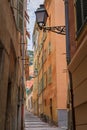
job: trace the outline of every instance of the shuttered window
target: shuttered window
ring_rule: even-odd
[[[83,11],[84,19],[87,20],[87,0],[83,0]]]
[[[77,24],[77,32],[79,30],[82,24],[82,18],[81,5],[81,0],[77,0],[76,5],[76,12]]]
[[[0,79],[1,81],[1,77],[3,72],[3,64],[4,62],[3,59],[4,61],[3,56],[3,48],[1,42],[0,44]]]
[[[51,42],[49,42],[48,45],[48,54],[52,53],[51,52]]]
[[[3,50],[4,49],[0,48],[0,65],[1,67],[2,58],[2,54]]]
[[[23,1],[25,0],[10,0],[10,4],[12,9],[13,9],[13,14],[15,19],[16,25],[18,30],[23,34]]]
[[[44,72],[44,76],[43,80],[44,84],[44,89],[47,85],[47,72]]]
[[[11,8],[13,9],[12,13],[13,13],[16,24],[17,24],[17,11],[18,13],[17,6],[17,0],[9,0],[10,2]]]
[[[87,21],[87,0],[76,0],[76,13],[77,27],[77,34],[80,32],[83,26]]]
[[[17,26],[20,32],[23,33],[23,0],[18,0],[18,9],[17,22]]]
[[[43,87],[43,80],[42,77],[39,83],[39,95],[42,91]]]
[[[48,84],[52,83],[52,66],[50,65],[48,69],[47,80],[48,80]]]

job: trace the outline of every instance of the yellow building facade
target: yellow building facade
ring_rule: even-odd
[[[36,24],[35,26],[33,35],[34,39],[35,56],[37,56],[37,58],[36,58],[38,74],[36,78],[37,82],[37,84],[36,88],[37,92],[35,90],[37,97],[37,105],[38,103],[37,111],[39,115],[40,116],[44,117],[45,121],[48,121],[57,125],[60,127],[66,127],[67,125],[67,107],[66,109],[67,103],[67,75],[66,68],[67,70],[66,59],[65,38],[65,36],[63,35],[59,35],[52,32],[45,31],[39,30],[38,26]],[[64,5],[63,1],[59,0],[60,1],[54,0],[50,0],[52,1],[45,0],[44,4],[47,10],[49,16],[47,22],[47,26],[58,26],[65,25],[65,23],[64,18],[65,20],[64,11]],[[61,15],[60,13],[61,11]]]

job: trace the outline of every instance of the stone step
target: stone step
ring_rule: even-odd
[[[37,124],[35,125],[39,124],[46,125],[50,125],[48,123],[37,121],[28,121],[30,122],[25,122],[26,126],[28,124],[32,124],[34,125]]]

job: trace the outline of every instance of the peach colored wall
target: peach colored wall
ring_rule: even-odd
[[[44,107],[44,112],[48,115],[50,116],[49,106],[50,102],[49,101],[51,97],[53,100],[53,118],[56,122],[57,120],[57,109],[66,109],[67,99],[67,87],[66,70],[67,68],[66,63],[66,59],[65,40],[65,36],[59,35],[52,32],[48,32],[47,34],[47,38],[44,44],[44,48],[47,48],[49,42],[51,42],[51,54],[49,55],[48,56],[47,60],[44,65],[44,70],[45,72],[51,63],[52,67],[52,82],[49,86],[48,84],[46,89],[45,87],[44,94],[44,99],[47,99],[47,106]],[[51,0],[49,3],[47,0],[48,5],[46,5],[47,10],[49,15],[47,23],[48,26],[56,26],[65,25],[64,20],[65,19],[64,12],[64,2],[60,0]]]
[[[55,35],[56,43],[56,66],[57,82],[57,100],[58,98],[57,102],[58,100],[57,105],[58,109],[66,109],[67,99],[67,87],[66,72],[67,67],[66,64],[66,45],[65,36],[61,35]],[[57,6],[55,6],[55,16],[57,16],[55,20],[55,26],[56,24],[60,26],[62,25],[63,27],[65,24],[64,5],[64,1],[58,0],[58,1],[56,0],[55,5],[59,5]]]
[[[55,80],[54,86],[58,87],[56,88],[57,92],[57,108],[60,109],[66,109],[67,93],[67,87],[66,72],[67,67],[66,64],[66,48],[65,50],[66,46],[65,48],[66,45],[65,40],[65,36],[60,35],[52,33],[50,33],[50,37],[49,35],[52,45],[52,63],[54,70],[53,69],[53,74],[55,73],[55,75],[53,75],[54,82]],[[51,4],[49,9],[48,7],[49,14],[51,21],[51,26],[58,26],[65,25],[65,23],[64,18],[65,20],[64,11],[64,2],[60,0],[54,0],[56,1],[51,1]]]
[[[39,58],[39,65],[42,61],[42,59],[41,58],[45,49],[48,51],[48,47],[49,41],[51,44],[51,52],[49,55],[47,51],[47,58],[43,65],[43,67],[39,72],[38,78],[40,83],[40,81],[42,77],[44,72],[47,72],[50,65],[52,66],[52,81],[49,85],[47,82],[47,84],[43,91],[39,96],[39,102],[40,100],[39,109],[40,115],[42,112],[47,115],[51,120],[50,103],[50,99],[52,99],[52,103],[53,121],[58,122],[58,113],[57,109],[66,109],[67,91],[66,74],[66,70],[65,72],[66,67],[65,44],[65,36],[63,36],[56,34],[52,32],[47,32],[47,37],[43,44],[43,47],[38,56]],[[50,26],[65,25],[64,22],[65,17],[64,16],[64,5],[63,1],[59,0],[49,0],[51,1],[46,0],[47,4],[46,2],[45,5],[47,9],[49,17],[48,18],[47,25]],[[40,34],[39,37],[38,44],[40,45],[42,41],[43,34],[44,34],[42,30],[40,30],[39,33]],[[46,105],[44,104],[44,100],[46,100]],[[47,79],[48,81],[48,78]]]

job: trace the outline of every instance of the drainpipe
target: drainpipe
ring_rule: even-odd
[[[66,53],[67,67],[69,65],[70,61],[70,43],[69,30],[69,13],[68,0],[64,0],[65,4],[65,17],[66,31]],[[70,87],[71,101],[71,105],[72,119],[72,124],[69,125],[72,125],[72,130],[76,130],[75,125],[75,115],[74,104],[73,95],[73,91],[72,78],[71,72],[68,70],[69,77]]]

